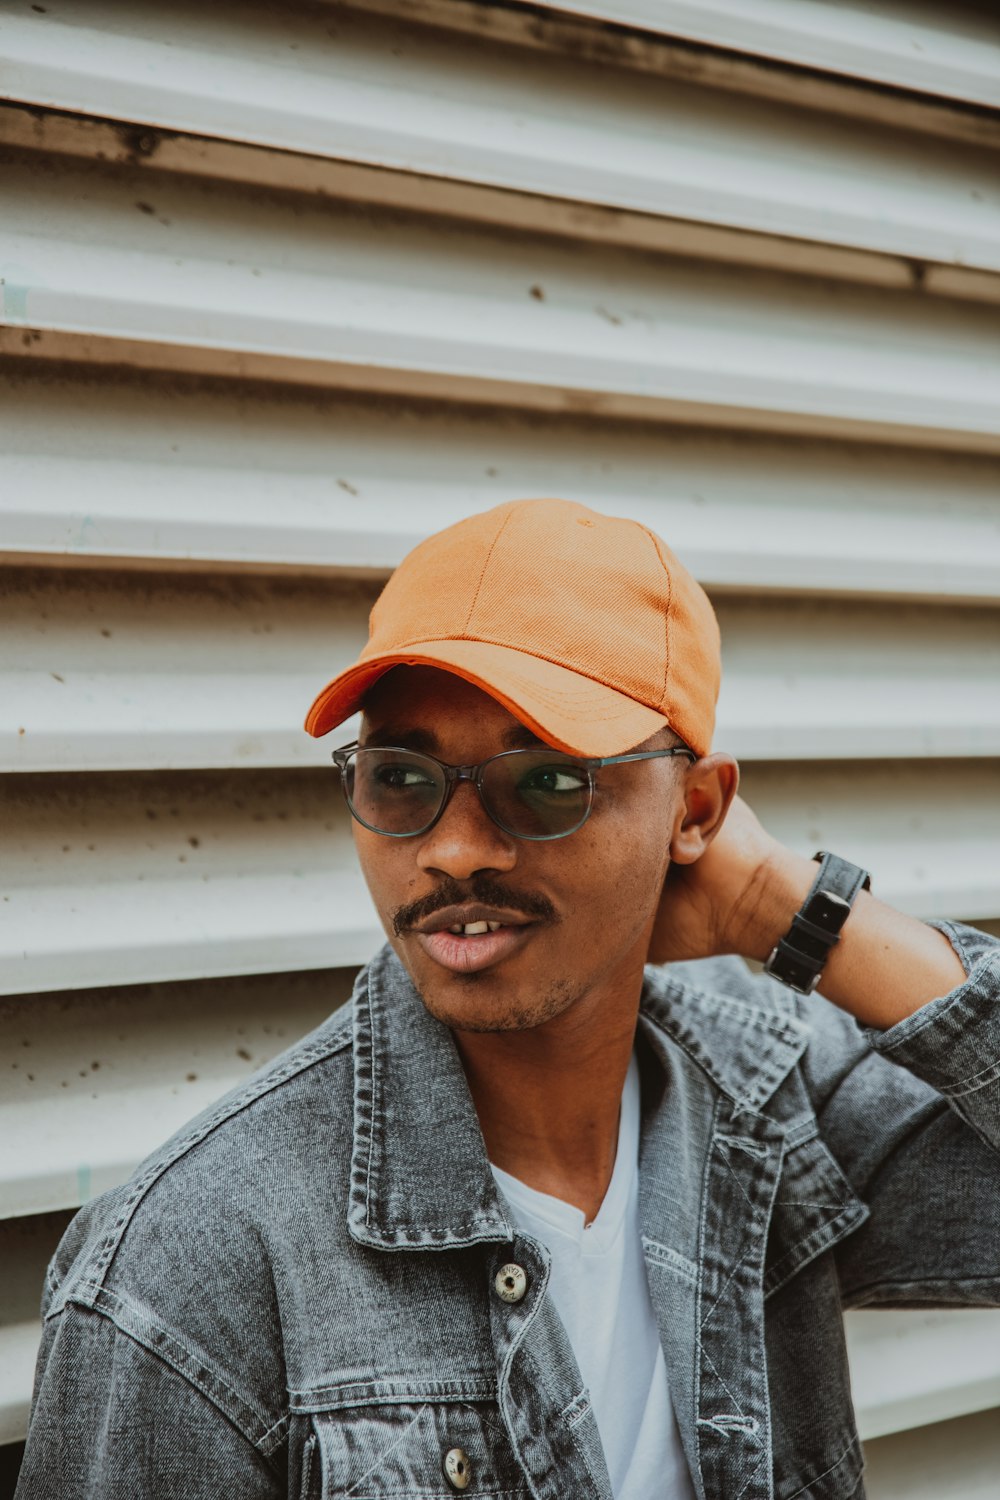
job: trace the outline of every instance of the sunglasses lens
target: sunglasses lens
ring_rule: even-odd
[[[445,779],[438,765],[432,760],[415,752],[376,748],[358,750],[348,763],[345,779],[345,787],[352,812],[368,827],[386,834],[405,835],[419,832],[433,821],[441,804],[445,789]]]
[[[587,769],[572,758],[555,752],[525,750],[502,755],[487,763],[483,778],[483,795],[490,809],[506,828],[517,835],[528,838],[549,838],[574,831],[586,819],[591,803],[591,784]]]

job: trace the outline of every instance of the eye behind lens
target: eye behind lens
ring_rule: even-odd
[[[353,783],[348,787],[352,808],[364,823],[377,831],[398,835],[418,832],[434,818],[445,791],[445,777],[435,761],[416,752],[375,747],[359,750],[355,757]]]
[[[524,750],[498,756],[487,764],[483,777],[483,793],[489,807],[502,825],[517,835],[528,838],[547,838],[573,831],[589,813],[592,793],[588,769],[572,758],[542,751]]]

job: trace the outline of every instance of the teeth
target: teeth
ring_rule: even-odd
[[[487,932],[490,928],[490,924],[486,921],[478,921],[466,924],[465,923],[464,930],[465,935],[473,935]]]
[[[487,925],[490,931],[493,932],[499,929],[503,924],[499,922],[492,921],[488,921]]]

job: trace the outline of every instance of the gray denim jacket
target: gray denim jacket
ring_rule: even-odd
[[[359,974],[352,1003],[175,1135],[122,1186],[87,1204],[73,1220],[52,1262],[43,1301],[44,1331],[19,1500],[350,1498],[354,1500],[453,1500],[442,1461],[454,1447],[468,1455],[470,1500],[611,1500],[608,1476],[589,1397],[547,1290],[550,1260],[540,1243],[516,1231],[494,1180],[451,1032],[428,1014],[388,945]],[[869,1033],[818,996],[804,1002],[734,959],[647,969],[637,1039],[642,1084],[641,1215],[648,1278],[684,1449],[701,1500],[783,1500],[864,1495],[841,1317],[844,1305],[1000,1302],[1000,943],[972,929],[942,923],[970,975],[961,987],[884,1033]],[[528,1273],[522,1301],[501,1301],[493,1279],[512,1260]]]

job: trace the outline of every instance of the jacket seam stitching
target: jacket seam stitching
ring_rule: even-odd
[[[851,1440],[832,1465],[822,1472],[809,1478],[799,1489],[789,1496],[787,1500],[794,1500],[819,1481],[823,1479],[840,1467],[857,1446],[859,1442],[859,1436],[856,1432]]]
[[[276,1445],[264,1446],[273,1433],[287,1424],[287,1416],[282,1417],[255,1437],[248,1432],[234,1412],[227,1406],[202,1382],[168,1356],[163,1349],[151,1346],[140,1334],[138,1329],[127,1327],[116,1315],[117,1310],[128,1306],[126,1300],[93,1283],[92,1293],[114,1300],[113,1309],[72,1297],[66,1300],[99,1316],[116,1329],[118,1333],[174,1374],[218,1411],[274,1471],[277,1467],[270,1459]],[[196,1358],[173,1332],[151,1318],[147,1318],[150,1327],[160,1333],[189,1358]],[[231,1394],[235,1400],[249,1412],[254,1406],[222,1376],[217,1375],[219,1385]]]
[[[842,1232],[847,1225],[847,1232],[861,1227],[869,1215],[866,1206],[859,1198],[844,1204],[836,1215],[800,1238],[764,1274],[764,1296],[766,1301],[794,1278],[798,1271],[831,1248],[846,1236]]]
[[[992,1061],[987,1067],[952,1084],[937,1084],[937,1091],[945,1098],[960,1098],[979,1091],[1000,1078],[1000,1057]]]
[[[264,1097],[317,1064],[328,1060],[351,1045],[350,1032],[344,1037],[306,1045],[273,1074],[268,1074],[249,1087],[246,1095],[239,1095],[213,1114],[197,1128],[174,1143],[167,1157],[155,1159],[136,1180],[125,1198],[120,1212],[92,1264],[96,1284],[101,1286],[137,1207],[152,1185],[192,1149],[202,1143],[224,1122],[235,1117]]]
[[[417,1390],[411,1386],[404,1390],[378,1390],[379,1382],[346,1382],[340,1385],[330,1385],[308,1390],[290,1388],[287,1395],[295,1410],[317,1414],[323,1410],[373,1406],[427,1404],[450,1402],[491,1401],[497,1398],[497,1385],[486,1379],[479,1382],[439,1382],[436,1389],[429,1385]]]
[[[705,1244],[708,1193],[711,1176],[710,1165],[711,1151],[706,1149],[704,1163],[701,1199],[699,1208],[698,1281],[695,1295],[697,1311],[696,1336],[696,1347],[698,1356],[696,1360],[694,1397],[696,1457],[699,1475],[703,1480],[704,1470],[702,1451],[702,1431],[699,1419],[701,1409],[702,1335],[703,1325]],[[714,1104],[710,1129],[710,1139],[714,1136],[720,1109],[720,1102],[717,1098]]]
[[[870,1301],[858,1302],[859,1297],[869,1298],[871,1294],[884,1293],[890,1294],[899,1302],[910,1299],[909,1294],[925,1288],[931,1291],[933,1297],[943,1285],[956,1289],[962,1287],[999,1289],[1000,1285],[1000,1274],[991,1276],[929,1277],[897,1281],[879,1281],[851,1289],[842,1299],[845,1308],[850,1309],[871,1305]],[[953,1306],[964,1306],[969,1304],[956,1302]]]

